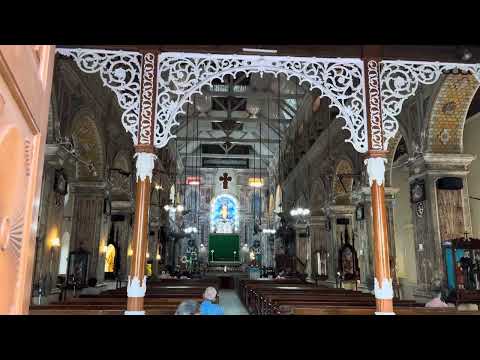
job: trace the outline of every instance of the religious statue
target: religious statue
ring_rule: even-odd
[[[113,273],[114,271],[115,257],[115,253],[116,253],[114,245],[110,244],[107,246],[107,250],[105,256],[105,267],[104,271],[109,273]]]
[[[464,277],[460,263],[457,263],[456,270],[455,268],[456,280],[457,288],[460,289],[464,289]]]
[[[340,248],[339,253],[339,263],[338,267],[339,269],[340,275],[344,281],[357,280],[359,277],[359,271],[358,260],[356,251],[352,245],[350,245],[348,237],[348,231],[345,227],[345,244]]]
[[[475,262],[474,270],[475,276],[475,280],[476,290],[480,290],[480,253],[477,252],[474,256]]]
[[[221,215],[222,219],[227,220],[228,212],[228,208],[226,204],[224,203],[223,202],[221,209]]]
[[[475,287],[475,281],[473,273],[473,262],[471,258],[470,259],[470,255],[469,251],[465,251],[464,255],[460,260],[460,264],[464,278],[465,288],[469,290],[473,290]]]

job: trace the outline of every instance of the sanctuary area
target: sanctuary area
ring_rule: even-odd
[[[190,301],[219,303],[227,315],[460,314],[477,316],[480,299],[480,121],[480,48],[421,46],[264,46],[108,45],[102,46],[0,45],[0,314],[172,315]],[[209,300],[205,288],[216,288],[217,297]]]

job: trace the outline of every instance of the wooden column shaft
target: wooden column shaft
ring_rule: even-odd
[[[145,181],[138,180],[136,184],[136,196],[135,211],[133,235],[132,246],[133,253],[131,262],[130,273],[130,278],[132,279],[136,277],[143,283],[145,272],[146,255],[148,242],[148,217],[149,211],[151,182],[148,176]],[[127,311],[143,311],[143,298],[135,298],[129,297],[127,304]]]

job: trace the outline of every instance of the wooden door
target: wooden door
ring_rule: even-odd
[[[54,45],[0,45],[0,314],[27,314],[30,302],[38,212],[48,118],[54,59]]]

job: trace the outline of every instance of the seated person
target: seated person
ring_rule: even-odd
[[[286,271],[285,270],[281,270],[276,277],[276,279],[285,279],[286,273]]]
[[[96,287],[97,281],[97,279],[95,278],[90,278],[88,281],[88,287],[81,290],[80,295],[98,295],[101,293],[101,289],[100,289]]]
[[[218,305],[213,303],[213,301],[215,301],[217,294],[217,290],[213,287],[207,287],[205,291],[203,296],[204,300],[201,304],[200,307],[200,315],[224,315],[224,311],[222,307]]]
[[[184,271],[185,272],[181,272],[179,276],[179,279],[190,279],[189,274],[188,272]]]
[[[447,303],[443,301],[441,288],[438,284],[432,287],[432,292],[434,296],[432,300],[425,304],[425,307],[441,308],[450,306]]]
[[[160,279],[170,279],[171,277],[169,273],[168,273],[164,270],[159,276]]]
[[[186,300],[179,304],[175,313],[175,315],[199,315],[199,311],[198,304],[196,301],[192,300]]]

